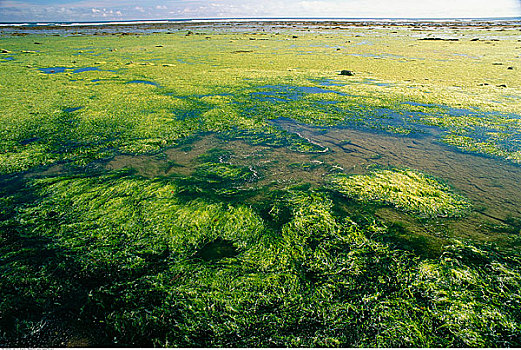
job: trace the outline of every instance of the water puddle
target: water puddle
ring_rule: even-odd
[[[132,80],[125,83],[126,84],[142,84],[151,85],[157,87],[161,87],[160,85],[154,82],[146,80]]]
[[[351,44],[351,46],[355,46],[368,45],[373,45],[375,44],[370,41],[366,40],[362,40],[362,41],[355,43]]]
[[[62,73],[69,69],[73,69],[72,68],[64,67],[49,67],[47,68],[39,68],[39,70],[43,73],[47,74],[51,74]]]
[[[48,74],[52,74],[63,73],[67,71],[72,70],[73,75],[74,74],[92,71],[104,71],[117,72],[114,70],[103,70],[98,67],[83,67],[79,68],[69,67],[48,67],[46,68],[37,68],[43,73]]]
[[[381,82],[371,78],[364,78],[363,80],[357,81],[349,81],[349,84],[362,84],[379,86],[386,87],[391,87],[395,85],[391,83]]]
[[[322,86],[344,86],[348,84],[341,82],[328,78],[325,78],[321,79],[310,79],[310,81]]]
[[[71,113],[84,108],[84,106],[79,106],[81,107],[76,107],[66,108],[62,110],[66,113]]]
[[[102,71],[98,68],[100,67],[86,67],[82,68],[74,69],[72,73],[80,73],[90,71]]]
[[[403,59],[406,57],[402,56],[393,54],[382,53],[384,54],[363,53],[361,54],[355,53],[349,53],[348,55],[352,56],[368,58],[378,58],[376,59],[390,58]]]

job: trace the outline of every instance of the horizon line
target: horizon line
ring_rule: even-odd
[[[183,18],[142,19],[101,20],[83,21],[64,21],[60,20],[50,21],[15,21],[11,22],[5,21],[0,21],[0,25],[11,24],[36,24],[73,23],[85,24],[92,23],[116,23],[139,22],[169,22],[192,21],[230,21],[253,20],[265,21],[286,20],[357,20],[355,21],[364,20],[510,20],[521,19],[521,16],[503,17],[505,16],[495,17],[394,17],[384,16],[382,17],[205,17]]]

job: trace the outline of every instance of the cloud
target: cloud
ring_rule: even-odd
[[[521,16],[520,0],[396,0],[392,1],[382,0],[215,0],[208,1],[202,0],[144,0],[140,1],[124,0],[0,0],[0,21],[79,21],[149,19],[182,18],[266,17],[331,17],[335,18],[408,17],[430,18],[441,17],[506,17]]]

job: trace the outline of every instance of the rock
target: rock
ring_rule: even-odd
[[[5,49],[2,49],[0,52],[3,53],[10,53],[10,51]]]
[[[156,45],[155,47],[156,47],[160,48],[164,46],[162,45]]]
[[[515,69],[514,68],[513,66],[510,66],[506,69],[511,70]]]
[[[501,84],[496,86],[499,87],[505,88],[508,86],[505,84]]]
[[[188,31],[186,35],[187,36],[189,36],[193,34],[193,32],[192,31]]]
[[[455,38],[451,38],[447,39],[435,37],[428,37],[424,38],[417,39],[419,40],[434,41],[459,41],[459,39]]]
[[[351,76],[355,75],[354,74],[354,72],[347,70],[342,70],[340,73],[340,75]]]
[[[479,41],[479,38],[474,38],[469,41]]]
[[[298,38],[298,36],[294,35],[291,37],[294,39]]]

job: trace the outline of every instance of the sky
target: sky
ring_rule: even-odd
[[[521,0],[211,0],[207,1],[199,0],[144,0],[140,1],[132,0],[0,0],[0,23],[10,22],[95,21],[113,21],[202,18],[296,18],[300,17],[311,18],[321,17],[332,18],[472,18],[495,17],[521,17]]]

